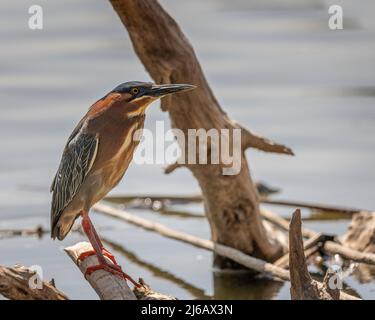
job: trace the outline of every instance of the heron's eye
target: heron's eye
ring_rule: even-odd
[[[132,88],[131,91],[132,94],[134,95],[138,94],[140,90],[138,89],[140,88]]]

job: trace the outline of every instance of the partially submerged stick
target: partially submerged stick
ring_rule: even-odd
[[[194,246],[214,252],[219,255],[226,257],[248,268],[263,274],[273,277],[275,280],[280,279],[286,281],[290,281],[290,276],[289,271],[257,258],[245,254],[239,250],[215,243],[209,240],[199,238],[183,232],[176,231],[156,222],[153,222],[143,218],[137,217],[123,210],[117,209],[101,203],[97,203],[92,209],[97,212],[122,220],[147,230],[157,232],[163,236],[184,242]],[[342,292],[340,298],[351,300],[357,298]]]
[[[59,290],[52,284],[41,280],[35,271],[30,270],[23,266],[18,265],[11,268],[0,266],[0,294],[9,299],[14,300],[68,300],[67,296]]]
[[[146,219],[134,216],[125,211],[114,208],[110,206],[99,203],[92,208],[95,211],[123,220],[127,222],[143,228],[147,230],[154,231],[166,237],[185,242],[200,248],[208,250],[230,259],[244,266],[261,273],[269,274],[274,277],[284,280],[289,280],[289,272],[286,270],[275,266],[262,260],[247,255],[236,249],[231,248],[227,246],[215,243],[209,240],[199,238],[186,233],[173,230],[159,223],[153,222]]]

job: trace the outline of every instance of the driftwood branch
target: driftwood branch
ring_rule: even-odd
[[[9,299],[14,300],[68,300],[67,296],[56,288],[53,284],[41,280],[35,271],[30,270],[25,267],[17,265],[11,268],[0,266],[0,294]]]
[[[218,131],[228,129],[232,137],[234,130],[240,128],[222,109],[208,83],[193,48],[174,19],[168,14],[156,0],[109,0],[129,34],[136,53],[155,82],[160,83],[187,83],[197,85],[197,89],[187,94],[182,94],[168,97],[162,100],[162,109],[169,112],[173,128],[177,128],[186,133],[188,129],[214,129]],[[283,252],[283,245],[270,239],[262,223],[259,210],[259,198],[248,167],[244,149],[241,154],[241,165],[239,174],[230,176],[223,175],[223,170],[227,167],[222,160],[220,164],[194,165],[188,165],[194,176],[198,181],[201,188],[205,205],[205,211],[211,227],[211,235],[214,242],[224,244],[240,251],[262,257],[269,261],[277,259]],[[290,149],[277,144],[248,132],[244,138],[247,143],[265,150],[287,153],[291,153]],[[231,261],[215,255],[214,264],[218,267],[228,267]],[[175,169],[178,165],[172,165],[167,171]],[[187,151],[188,142],[183,147]],[[208,149],[213,147],[208,144]],[[232,267],[238,266],[232,263]]]
[[[145,283],[143,279],[140,279],[140,283],[145,286],[142,288],[135,288],[133,292],[129,287],[125,279],[120,278],[104,270],[96,270],[85,278],[98,295],[101,300],[137,300],[135,299],[144,300],[175,300],[175,298],[173,297],[158,293],[154,291]],[[68,255],[78,267],[84,275],[88,267],[97,265],[99,260],[94,256],[88,256],[82,262],[78,258],[83,253],[93,251],[92,245],[87,242],[80,242],[73,246],[65,248],[65,250]],[[109,258],[107,262],[111,262]]]
[[[266,152],[281,153],[281,154],[294,155],[293,150],[288,147],[284,145],[277,143],[269,139],[262,136],[256,134],[247,129],[242,128],[242,137],[241,141],[243,149],[250,148],[255,148],[262,151]]]

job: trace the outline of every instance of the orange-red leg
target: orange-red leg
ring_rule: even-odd
[[[109,252],[105,249],[91,221],[89,217],[88,212],[82,210],[82,225],[83,229],[89,240],[94,250],[93,252],[86,252],[80,255],[79,260],[83,260],[88,256],[96,254],[99,264],[96,266],[88,267],[86,271],[85,276],[89,275],[97,270],[105,270],[113,274],[130,281],[135,287],[140,287],[140,284],[139,284],[127,274],[123,272],[121,268],[117,263],[114,256]],[[114,263],[112,264],[108,263],[104,256],[106,256]]]

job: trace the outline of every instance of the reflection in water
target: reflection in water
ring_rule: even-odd
[[[271,299],[277,296],[279,291],[285,283],[267,279],[255,278],[254,273],[245,271],[225,272],[213,271],[214,294],[213,298],[205,293],[204,290],[189,283],[173,274],[139,258],[136,254],[122,246],[110,240],[102,238],[103,242],[114,250],[122,254],[126,259],[151,272],[155,277],[167,280],[172,282],[181,288],[184,289],[197,299]]]
[[[215,299],[222,299],[263,300],[276,298],[276,297],[280,290],[284,286],[284,282],[277,281],[269,279],[254,277],[254,273],[244,271],[234,272],[224,272],[217,271],[213,272],[214,288],[214,295]]]

